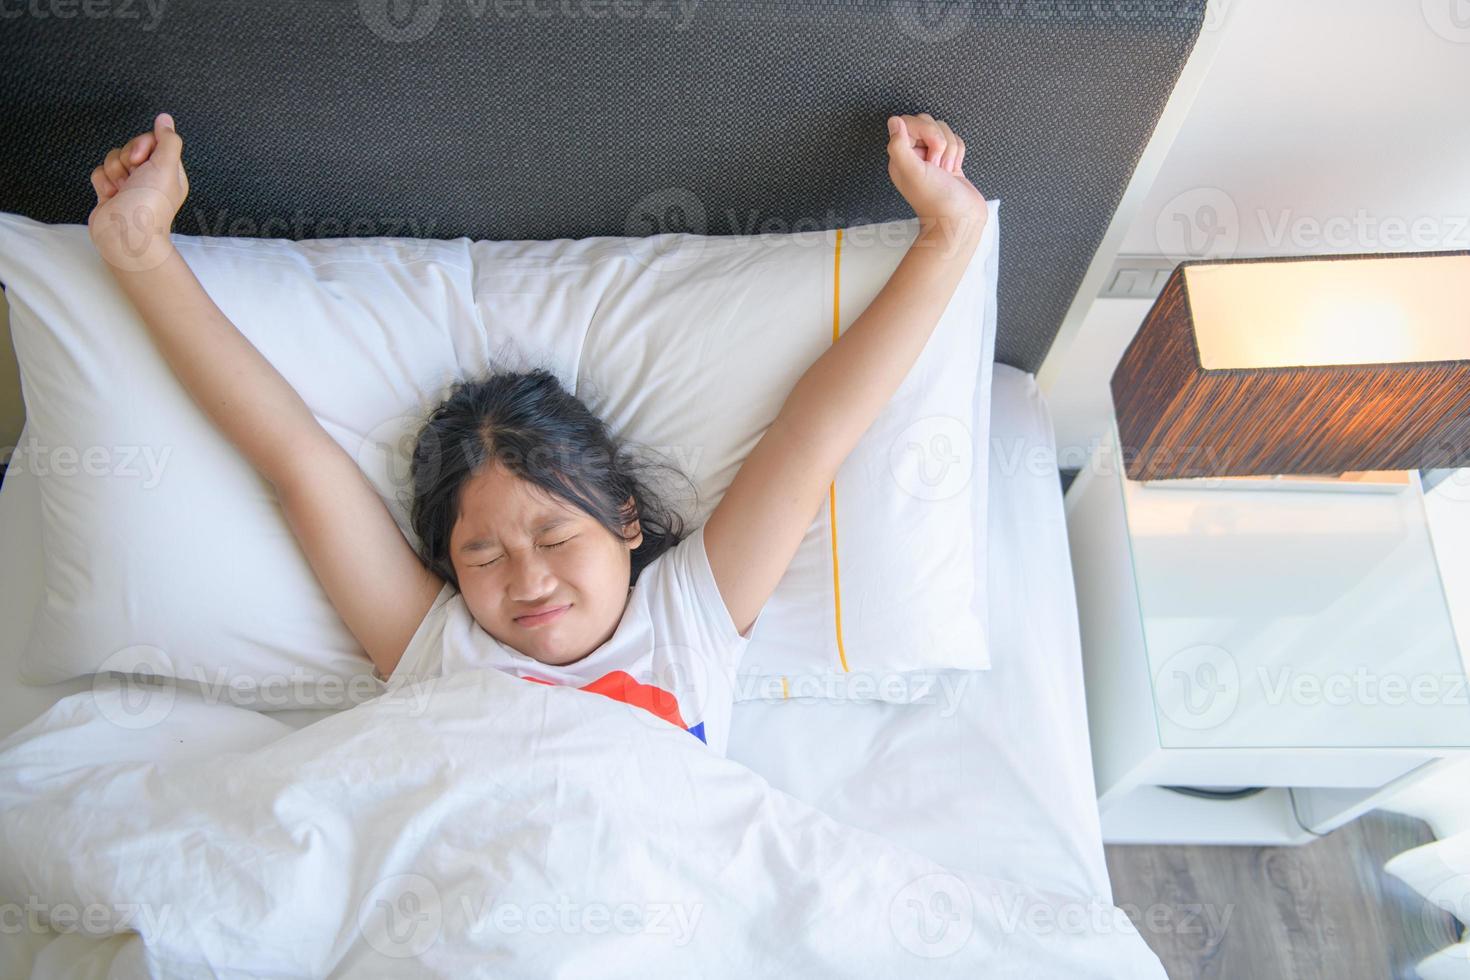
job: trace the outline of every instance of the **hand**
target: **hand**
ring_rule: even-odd
[[[139,134],[123,146],[108,151],[102,164],[93,170],[90,177],[98,200],[88,219],[90,236],[104,259],[117,269],[135,271],[153,268],[163,262],[173,249],[169,234],[174,219],[188,194],[189,184],[181,159],[182,143],[169,113],[158,113],[151,132]]]
[[[944,232],[978,236],[988,218],[987,201],[962,172],[965,144],[947,124],[925,113],[889,117],[889,174],[895,186],[910,205],[924,228],[935,227]]]

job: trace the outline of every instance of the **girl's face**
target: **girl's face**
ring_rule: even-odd
[[[493,463],[466,481],[462,491],[460,513],[450,537],[451,557],[465,602],[478,624],[502,643],[542,663],[560,666],[581,660],[612,636],[625,610],[630,590],[631,553],[643,542],[637,520],[628,526],[629,540],[622,541],[591,516]],[[551,617],[526,620],[528,613],[566,606]]]

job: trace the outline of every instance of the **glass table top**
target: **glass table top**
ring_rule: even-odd
[[[1417,473],[1400,492],[1285,489],[1143,483],[1126,479],[1118,462],[1116,430],[1100,459],[1112,461],[1111,473],[1099,473],[1122,494],[1161,747],[1253,748],[1470,747],[1470,679],[1448,606]]]

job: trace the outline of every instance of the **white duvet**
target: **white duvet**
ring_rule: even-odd
[[[259,713],[209,703],[198,690],[105,686],[70,696],[0,745],[0,942],[52,928],[93,937],[137,933],[106,944],[111,960],[94,975],[215,976],[586,976],[1163,978],[1164,972],[1121,910],[946,867],[799,802],[650,713],[593,694],[526,683],[491,670],[473,670],[405,685],[296,731]]]

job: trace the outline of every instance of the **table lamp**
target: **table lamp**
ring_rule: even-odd
[[[1188,261],[1176,266],[1110,379],[1125,473],[1133,480],[1302,475],[1325,479],[1355,479],[1365,472],[1470,466],[1470,250],[1457,251]]]

